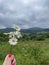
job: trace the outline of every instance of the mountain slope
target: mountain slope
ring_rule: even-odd
[[[31,33],[35,33],[39,32],[43,30],[42,28],[34,27],[35,28],[23,29],[20,31],[24,32],[29,33],[27,32]]]
[[[49,32],[49,28],[45,29],[36,27],[32,28],[26,29],[21,29],[21,32],[28,33],[35,33],[44,31],[45,32]],[[15,30],[12,28],[6,28],[4,29],[0,29],[0,32],[10,32]]]
[[[15,30],[12,28],[6,28],[4,29],[0,29],[0,32],[10,32]]]

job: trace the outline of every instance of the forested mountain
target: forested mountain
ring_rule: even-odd
[[[35,27],[33,28],[25,29],[21,29],[21,32],[28,33],[32,33],[43,32],[49,32],[49,28],[44,29],[42,28]],[[6,28],[4,29],[0,29],[0,32],[10,32],[15,30],[12,28]]]

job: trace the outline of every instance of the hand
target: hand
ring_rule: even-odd
[[[12,54],[8,54],[5,58],[3,65],[16,65],[16,61],[13,55]]]

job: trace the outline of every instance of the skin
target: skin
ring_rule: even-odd
[[[16,65],[16,61],[13,55],[9,54],[5,57],[4,63],[3,61],[3,65]]]

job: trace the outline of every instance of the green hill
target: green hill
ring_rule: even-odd
[[[42,28],[35,27],[33,28],[25,29],[21,29],[21,32],[28,33],[32,33],[43,32],[49,32],[49,28],[44,29]],[[12,28],[6,28],[4,29],[0,29],[0,32],[10,32],[15,30]]]

